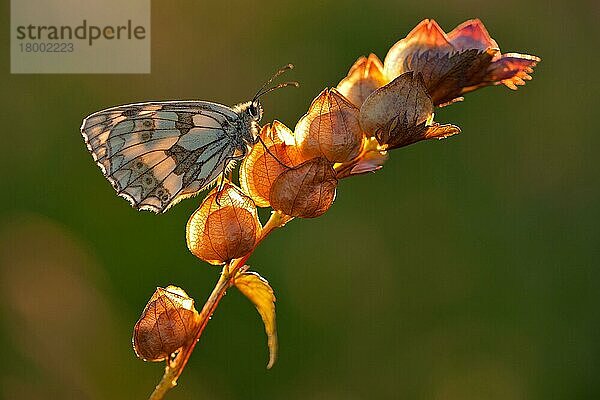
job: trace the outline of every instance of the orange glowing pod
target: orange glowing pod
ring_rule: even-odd
[[[253,200],[232,184],[226,183],[221,191],[213,190],[204,200],[201,205],[191,216],[186,226],[186,239],[188,247],[195,256],[213,265],[223,264],[233,259],[244,256],[253,249],[262,228],[257,214],[257,210]]]
[[[276,178],[289,167],[299,164],[302,160],[298,150],[294,143],[293,132],[281,122],[275,120],[272,124],[268,124],[263,127],[260,133],[262,142],[255,145],[241,164],[239,172],[239,178],[241,187],[244,192],[249,195],[258,207],[266,207],[270,206],[269,195],[271,187]]]
[[[306,161],[298,166],[284,172],[276,179],[271,189],[270,197],[272,208],[294,217],[307,218],[318,217],[327,211],[332,204],[335,198],[337,183],[336,174],[330,162],[324,158],[320,157]]]
[[[364,136],[359,123],[359,109],[335,89],[324,89],[313,101],[308,112],[298,122],[295,128],[296,144],[304,158],[324,157],[331,162],[346,162],[357,156],[361,149]]]
[[[374,136],[380,145],[386,150],[406,146],[422,140],[435,138],[442,139],[460,132],[459,128],[453,125],[441,125],[433,122],[433,104],[420,74],[411,71],[403,74],[388,84],[378,89],[369,96],[362,105],[360,112],[360,123],[365,132]]]
[[[385,77],[383,71],[383,65],[380,59],[374,54],[370,54],[368,58],[363,56],[358,59],[351,68],[348,74],[337,86],[337,90],[355,105],[359,108],[364,101],[373,91],[389,82]]]
[[[198,312],[194,309],[194,300],[188,296],[182,288],[172,286],[165,288],[157,288],[147,304],[134,328],[133,344],[136,355],[146,361],[161,361],[167,359],[170,355],[188,344],[193,340],[200,321]]]

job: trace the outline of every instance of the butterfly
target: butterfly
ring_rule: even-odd
[[[243,159],[251,148],[260,140],[258,125],[264,112],[259,98],[268,92],[287,86],[298,86],[298,82],[287,82],[265,89],[275,78],[294,66],[289,64],[280,69],[265,83],[252,100],[232,107],[207,101],[168,101],[139,103],[118,106],[93,113],[84,119],[81,128],[83,138],[95,161],[118,195],[128,200],[135,209],[162,213],[181,200],[192,196],[206,188],[229,171],[236,161]]]

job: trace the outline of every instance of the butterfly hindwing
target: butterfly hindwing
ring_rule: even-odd
[[[228,106],[208,102],[178,101],[143,103],[115,107],[92,114],[84,120],[81,129],[88,148],[105,176],[111,183],[119,195],[127,199],[136,209],[163,212],[182,198],[191,196],[206,187],[219,176],[238,149],[226,131],[239,116]]]

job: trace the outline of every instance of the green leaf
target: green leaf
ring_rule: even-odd
[[[277,350],[278,346],[275,316],[275,298],[273,290],[267,281],[257,273],[249,271],[247,265],[237,273],[234,282],[235,286],[254,304],[260,315],[265,325],[265,331],[268,337],[269,359],[267,367],[269,370],[274,364],[277,357]]]

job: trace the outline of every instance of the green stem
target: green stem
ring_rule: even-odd
[[[219,278],[214,288],[199,314],[200,324],[198,330],[188,345],[183,347],[182,349],[173,360],[167,360],[164,375],[150,396],[148,400],[162,400],[168,391],[177,385],[177,381],[184,369],[198,341],[216,308],[229,287],[233,284],[233,280],[239,269],[243,267],[248,259],[260,243],[274,230],[283,226],[293,218],[278,211],[273,211],[269,219],[263,228],[254,248],[250,253],[238,259],[233,260],[224,266]]]
[[[163,399],[167,392],[177,385],[177,380],[183,371],[194,349],[197,342],[216,307],[228,288],[230,283],[230,274],[227,273],[227,264],[221,273],[220,277],[207,301],[204,305],[200,313],[200,324],[198,330],[194,336],[193,340],[178,353],[174,360],[167,360],[165,372],[161,380],[149,398],[149,400],[159,400]]]

